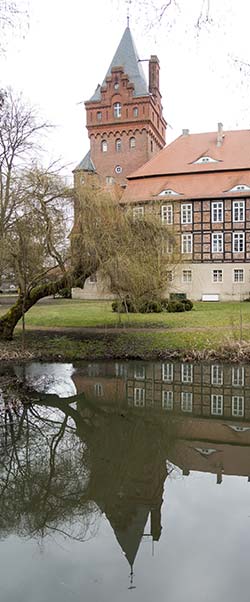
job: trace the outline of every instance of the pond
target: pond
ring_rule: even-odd
[[[0,367],[0,542],[1,598],[4,602],[81,602],[124,602],[131,599],[142,602],[179,602],[183,600],[190,602],[249,601],[250,508],[250,365],[240,365],[138,362],[55,364],[35,363]]]

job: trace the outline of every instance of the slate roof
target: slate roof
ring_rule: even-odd
[[[139,61],[139,56],[129,27],[126,28],[110,65],[102,84],[105,85],[106,78],[111,75],[111,71],[113,67],[123,66],[124,72],[128,75],[129,79],[134,85],[134,96],[143,96],[149,94],[148,87],[144,72],[141,64]],[[98,86],[90,101],[100,101],[101,99],[100,86]]]
[[[93,161],[92,162],[90,151],[88,151],[88,152],[82,160],[73,171],[84,171],[91,172],[95,173],[96,171]]]

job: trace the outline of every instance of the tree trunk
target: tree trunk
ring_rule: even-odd
[[[57,293],[62,289],[73,285],[82,287],[89,274],[80,277],[75,280],[72,276],[67,273],[60,278],[53,282],[45,283],[38,286],[25,295],[25,298],[20,294],[16,302],[0,319],[0,340],[12,340],[15,327],[24,314],[40,299]]]

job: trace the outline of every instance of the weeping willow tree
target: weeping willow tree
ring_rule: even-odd
[[[96,267],[105,288],[122,301],[130,300],[137,309],[143,301],[158,299],[165,294],[169,286],[169,272],[180,260],[180,255],[177,249],[175,234],[172,228],[162,225],[158,215],[150,212],[142,219],[135,219],[132,207],[124,207],[116,194],[106,194],[100,189],[89,186],[84,188],[76,197],[76,222],[72,236],[72,264],[78,266],[82,271],[88,267],[94,273]]]

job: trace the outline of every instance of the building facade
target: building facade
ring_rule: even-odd
[[[180,262],[169,275],[170,287],[173,292],[184,292],[194,300],[238,300],[250,297],[250,159],[248,151],[250,147],[250,130],[223,132],[222,124],[218,124],[218,132],[201,134],[189,134],[188,130],[184,130],[182,136],[166,147],[152,160],[128,177],[128,185],[123,196],[123,202],[133,204],[136,217],[139,206],[141,217],[149,211],[155,211],[164,225],[175,233],[176,245],[180,253]]]
[[[127,27],[102,84],[85,104],[87,117],[87,126],[90,142],[90,150],[74,171],[76,187],[87,182],[89,178],[97,178],[104,187],[117,183],[124,189],[121,201],[124,205],[134,206],[135,219],[153,211],[176,238],[175,250],[181,259],[169,272],[169,291],[184,293],[193,300],[240,300],[250,297],[250,158],[248,150],[250,146],[250,131],[224,131],[220,122],[215,133],[190,134],[188,130],[184,130],[181,136],[164,148],[166,124],[163,116],[159,83],[159,62],[156,56],[149,58],[149,75],[147,84],[129,27]],[[98,282],[98,275],[87,280],[83,290],[78,289],[72,294],[85,298],[102,298],[110,297],[102,282]],[[165,254],[173,253],[170,244]]]

